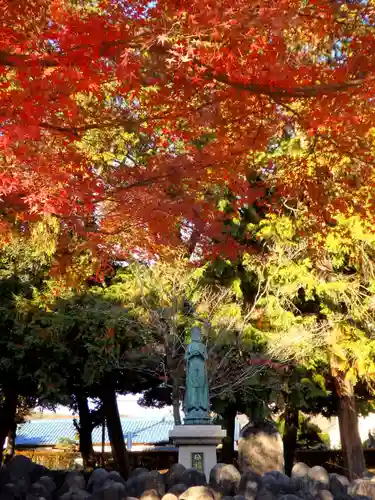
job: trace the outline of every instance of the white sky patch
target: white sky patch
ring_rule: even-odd
[[[117,401],[120,415],[135,418],[154,418],[173,417],[172,407],[166,407],[161,409],[155,408],[144,408],[139,405],[137,401],[141,398],[141,394],[133,395],[122,395],[118,396]],[[42,410],[45,415],[51,414],[64,415],[73,415],[73,412],[68,407],[62,406],[58,406],[55,412],[48,410]]]

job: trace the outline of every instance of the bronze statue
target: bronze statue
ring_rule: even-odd
[[[195,326],[191,332],[191,341],[187,348],[185,355],[186,365],[186,386],[184,404],[184,410],[185,416],[184,423],[189,425],[198,424],[198,425],[211,423],[208,413],[209,409],[209,402],[208,383],[206,366],[207,354],[206,346],[202,343],[201,330]]]

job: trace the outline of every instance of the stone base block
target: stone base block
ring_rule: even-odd
[[[204,472],[208,482],[211,469],[216,465],[217,461],[216,449],[226,435],[226,432],[219,425],[181,425],[174,428],[170,433],[170,437],[175,445],[179,448],[179,462],[187,468],[192,467]]]

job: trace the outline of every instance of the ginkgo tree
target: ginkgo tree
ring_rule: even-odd
[[[119,0],[75,1],[69,0],[1,1],[0,37],[1,227],[3,233],[14,220],[36,218],[50,212],[60,218],[63,232],[75,231],[84,236],[90,246],[103,254],[115,251],[161,253],[166,246],[180,245],[181,235],[193,233],[202,255],[235,254],[239,245],[226,234],[217,239],[218,227],[226,214],[215,209],[223,189],[231,189],[239,204],[263,198],[263,189],[272,187],[274,196],[267,201],[276,211],[282,199],[299,200],[311,214],[311,226],[323,231],[339,212],[360,214],[364,219],[373,217],[373,113],[375,40],[373,30],[375,8],[372,2],[313,0],[282,0],[278,2],[232,1]],[[263,183],[255,189],[246,182],[250,174],[260,173],[256,155],[270,147],[288,130],[303,130],[307,147],[305,153],[293,159],[282,157],[262,168]],[[109,153],[115,137],[135,134],[142,153],[133,156],[131,144],[123,144],[104,169],[98,166],[98,154],[90,155],[82,144],[89,133],[110,134]]]
[[[293,361],[311,370],[324,373],[336,401],[345,471],[351,478],[361,477],[365,472],[366,468],[359,431],[355,389],[366,388],[368,396],[373,393],[372,379],[375,367],[375,337],[373,331],[374,235],[361,224],[358,218],[340,219],[340,224],[329,232],[325,245],[320,248],[319,256],[309,254],[306,242],[297,236],[297,224],[289,218],[277,219],[272,217],[264,221],[258,234],[272,246],[272,252],[269,256],[263,287],[267,289],[256,305],[261,312],[263,330],[270,331],[269,344],[270,354],[281,359]],[[253,257],[249,257],[249,265],[253,266]]]

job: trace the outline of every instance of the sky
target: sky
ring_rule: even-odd
[[[120,415],[125,416],[130,416],[136,418],[162,418],[166,416],[172,417],[173,415],[171,407],[167,407],[162,409],[150,408],[144,408],[139,406],[137,402],[141,396],[139,393],[138,395],[134,395],[118,396],[117,400],[118,402],[119,411]],[[73,413],[66,407],[62,406],[58,406],[55,413],[57,414],[68,415]],[[47,410],[43,410],[44,414],[54,413],[54,412]]]

